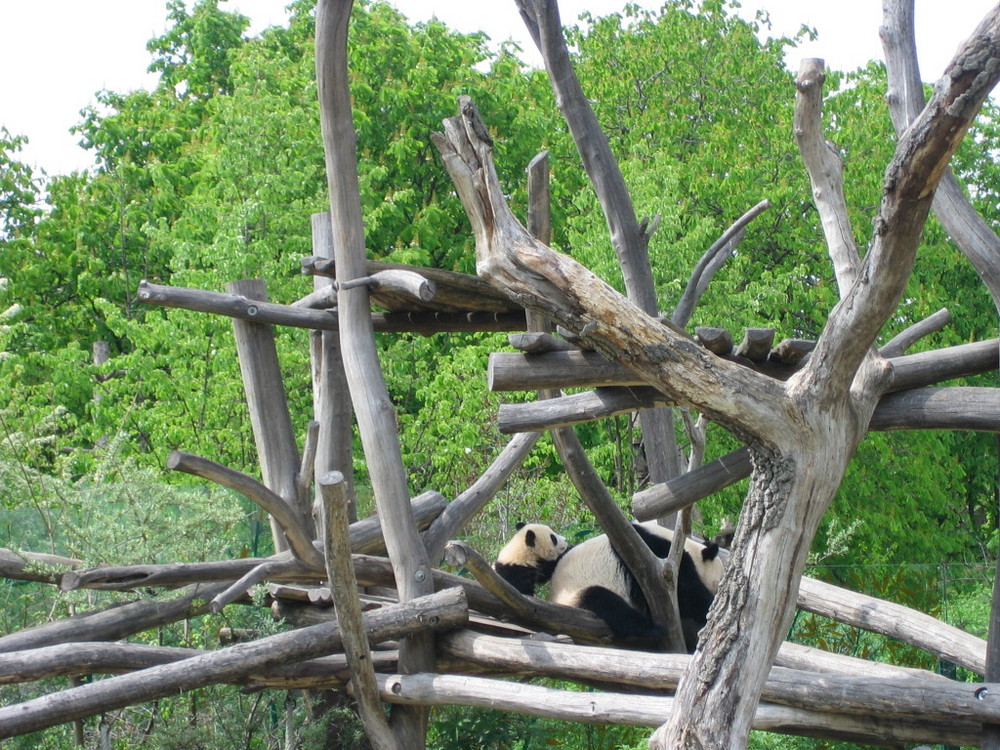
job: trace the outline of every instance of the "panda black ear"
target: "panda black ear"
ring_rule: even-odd
[[[523,527],[527,525],[526,522],[522,521],[518,521],[516,524],[516,529],[519,530],[523,528]]]
[[[705,544],[702,553],[702,558],[704,562],[709,562],[715,559],[719,553],[719,545],[714,542],[709,542]]]
[[[529,530],[525,536],[525,541],[527,546],[531,547],[535,546],[536,535],[533,530]]]

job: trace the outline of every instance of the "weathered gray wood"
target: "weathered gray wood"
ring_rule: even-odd
[[[456,312],[468,311],[506,313],[519,312],[521,308],[507,297],[504,293],[478,277],[446,270],[426,267],[366,260],[362,277],[370,277],[386,271],[405,271],[415,273],[433,283],[436,291],[432,307],[437,310]],[[314,256],[302,259],[302,273],[333,278],[337,276],[336,260]]]
[[[233,325],[246,398],[257,449],[263,484],[283,500],[297,517],[303,517],[302,509],[298,507],[296,480],[299,471],[300,461],[275,346],[273,329],[270,325],[233,318]],[[263,280],[244,280],[227,284],[230,293],[250,300],[267,302],[267,295]],[[290,543],[275,515],[271,513],[270,518],[275,551],[287,549]]]
[[[508,336],[508,341],[512,347],[528,354],[535,354],[556,351],[564,351],[577,350],[576,346],[562,338],[540,331],[533,331],[524,333],[512,334]]]
[[[29,552],[20,550],[16,551],[0,547],[0,577],[49,583],[54,583],[68,569],[83,567],[86,563],[82,560],[44,553]]]
[[[330,472],[318,480],[323,502],[323,537],[327,576],[332,592],[345,655],[351,668],[350,680],[360,716],[369,741],[376,750],[394,750],[403,748],[387,722],[378,693],[368,640],[363,621],[357,583],[347,542],[349,535],[349,501],[345,490],[343,474]]]
[[[188,659],[98,681],[17,704],[0,708],[0,737],[10,737],[35,731],[76,719],[226,681],[288,663],[321,656],[341,648],[341,635],[337,623],[327,623],[267,637],[250,643],[242,643]],[[467,610],[463,593],[459,590],[449,590],[369,613],[364,617],[366,632],[372,641],[388,640],[407,633],[453,627],[465,623]]]
[[[721,356],[727,355],[732,351],[734,343],[731,333],[727,329],[714,327],[703,327],[696,328],[696,337],[703,346],[714,354]]]
[[[762,693],[762,700],[815,711],[942,720],[983,721],[1000,719],[1000,696],[987,697],[1000,690],[1000,685],[987,685],[986,699],[981,694],[982,683],[960,683],[944,679],[931,672],[913,670],[910,674],[885,677],[868,675],[824,674],[773,666]],[[633,686],[647,691],[675,689],[692,658],[686,654],[664,654],[524,639],[516,641],[462,630],[447,634],[441,640],[441,648],[451,656],[505,671],[587,683],[599,682]]]
[[[743,340],[736,352],[738,356],[747,358],[753,361],[757,362],[766,360],[772,346],[775,334],[775,330],[771,328],[747,328]]]
[[[565,691],[535,685],[478,677],[431,674],[378,676],[383,700],[414,705],[459,705],[509,711],[560,720],[594,724],[618,724],[653,727],[677,710],[676,698],[646,695]],[[760,704],[751,722],[753,729],[865,744],[898,744],[904,742],[956,742],[979,744],[979,725],[971,722],[897,720],[811,711],[772,704]]]
[[[941,330],[952,322],[952,315],[945,307],[924,319],[908,327],[884,344],[879,350],[881,355],[888,358],[900,356],[915,342],[926,336]]]
[[[0,652],[16,651],[72,641],[112,641],[122,639],[139,632],[206,613],[208,609],[208,601],[226,586],[220,584],[191,586],[173,599],[153,599],[130,603],[101,610],[75,615],[65,619],[28,628],[0,637]]]
[[[250,588],[280,573],[285,566],[281,561],[268,561],[260,564],[249,571],[225,590],[212,599],[209,609],[213,614],[217,614],[226,606],[247,594]]]
[[[746,226],[754,219],[770,207],[770,202],[765,199],[749,210],[724,232],[703,255],[696,265],[681,297],[670,318],[673,323],[681,328],[686,327],[698,302],[717,271],[733,253],[744,237]]]
[[[632,387],[611,387],[598,388],[591,391],[534,402],[510,403],[499,404],[497,426],[501,433],[508,434],[562,427],[654,407],[673,404],[671,400],[651,387],[638,386]]]
[[[597,472],[587,458],[584,449],[572,427],[552,429],[551,436],[569,477],[583,501],[607,536],[624,564],[636,579],[648,603],[651,619],[664,629],[663,649],[676,652],[685,652],[686,648],[679,615],[676,582],[676,576],[664,577],[663,563],[645,543],[619,508]]]
[[[528,623],[554,634],[564,634],[581,641],[591,643],[608,641],[610,634],[605,627],[599,626],[596,638],[591,618],[583,618],[584,627],[577,628],[577,618],[562,618],[557,616],[573,608],[548,603],[533,597],[523,595],[495,572],[490,564],[477,552],[464,542],[452,540],[445,547],[445,560],[451,567],[467,569],[486,591],[493,595],[510,611],[512,621]]]
[[[239,492],[265,510],[281,532],[288,545],[284,545],[278,550],[287,549],[289,545],[293,552],[307,564],[322,567],[322,558],[315,550],[311,537],[295,507],[283,496],[246,475],[205,458],[175,449],[168,457],[167,468],[201,477]],[[294,497],[298,493],[297,474],[285,482],[285,491]]]
[[[860,594],[813,579],[803,577],[800,585],[797,604],[799,608],[865,629],[895,638],[925,650],[941,659],[953,662],[981,675],[985,672],[986,642],[961,630],[911,608]]]
[[[824,74],[821,62],[816,72],[806,72],[805,63],[796,83],[799,93],[794,118],[794,131],[812,186],[813,201],[817,208],[842,299],[854,283],[860,263],[860,257],[850,220],[843,188],[843,163],[833,144],[829,143],[824,136],[821,120]]]
[[[556,351],[531,355],[512,352],[496,352],[489,355],[488,382],[490,389],[500,392],[546,388],[576,388],[647,385],[645,381],[627,367],[611,362],[597,352],[569,351]],[[888,391],[905,390],[953,379],[997,370],[999,338],[944,348],[931,351],[893,357],[888,360],[893,368],[893,381]],[[763,373],[769,373],[768,368],[755,362],[753,366]],[[793,370],[783,370],[785,378]]]
[[[507,289],[512,298],[576,331],[607,356],[636,370],[646,382],[737,432],[752,436],[753,477],[729,564],[692,665],[692,680],[683,680],[677,693],[681,709],[652,739],[653,748],[743,747],[765,674],[793,612],[796,586],[812,537],[867,426],[876,403],[889,384],[890,368],[872,354],[872,343],[903,293],[937,179],[998,75],[998,12],[959,53],[965,69],[984,73],[951,78],[901,141],[889,169],[865,271],[834,310],[804,372],[786,386],[709,355],[631,306],[589,272],[532,239],[511,215],[496,179],[489,141],[479,136],[486,130],[470,103],[462,101],[462,118],[445,122],[447,135],[436,139],[475,230],[478,272]],[[807,66],[802,77],[816,73]],[[822,451],[824,462],[813,460]]]
[[[353,465],[353,413],[344,365],[339,331],[311,332],[310,349],[313,377],[313,400],[314,416],[320,423],[319,444],[317,448],[317,460],[314,467],[315,505],[321,505],[321,495],[318,485],[318,479],[332,471],[339,471],[345,480],[345,489],[349,503],[349,516],[353,522],[357,520],[355,483]],[[316,258],[333,258],[332,226],[329,212],[311,214],[312,250]],[[331,290],[336,294],[335,286],[329,277],[316,275],[313,280],[314,288]]]
[[[395,412],[381,370],[374,338],[367,288],[344,289],[342,284],[366,275],[366,257],[356,158],[356,138],[351,109],[347,47],[351,2],[318,0],[316,14],[316,73],[337,272],[341,287],[338,296],[341,341],[344,348],[344,364],[372,486],[381,519],[401,601],[405,602],[433,591],[431,567],[410,509],[406,470],[403,465]],[[433,667],[433,636],[427,631],[408,636],[400,645],[400,666],[405,671],[425,671]],[[425,709],[394,711],[393,727],[402,746],[416,750],[424,747],[428,714]]]
[[[798,365],[808,353],[812,351],[815,346],[815,342],[801,339],[797,339],[785,338],[769,354],[769,359],[791,366]]]
[[[0,654],[0,685],[77,675],[116,674],[144,669],[209,653],[202,650],[131,643],[107,643],[75,642],[9,653]],[[232,684],[283,689],[347,689],[350,668],[344,655],[335,655],[277,667],[261,673],[239,678]],[[382,671],[396,671],[396,655],[393,650],[373,653],[373,659]]]
[[[434,563],[440,560],[444,551],[445,544],[457,534],[495,495],[507,480],[521,465],[536,443],[541,434],[531,432],[514,436],[484,473],[469,487],[444,508],[439,516],[423,535],[423,539],[429,559]]]
[[[367,286],[372,303],[391,310],[411,310],[434,309],[428,303],[435,298],[436,290],[434,283],[418,272],[407,270],[386,270],[342,283],[340,288],[349,289],[361,286]]]
[[[296,560],[289,551],[266,558],[246,558],[198,563],[145,564],[128,566],[111,566],[70,571],[61,576],[61,588],[66,591],[82,588],[109,590],[130,590],[160,586],[169,587],[207,581],[235,581],[261,565],[274,564],[267,576],[271,580],[286,580],[298,578],[312,578],[321,574],[323,566],[309,566]],[[354,523],[350,528],[351,551],[356,554],[372,554],[385,552],[385,545],[380,521],[377,515]],[[441,493],[429,491],[412,500],[413,513],[419,529],[427,529],[447,504]]]
[[[264,323],[319,330],[339,330],[339,316],[336,311],[311,309],[251,300],[235,295],[196,289],[158,285],[142,281],[137,292],[137,299],[142,302],[159,306],[186,309]],[[523,310],[509,311],[475,311],[469,312],[416,312],[371,313],[373,329],[380,332],[416,332],[429,335],[437,332],[486,331],[516,331],[525,329]]]
[[[648,254],[648,241],[654,227],[638,220],[625,182],[608,140],[575,73],[563,32],[556,0],[516,0],[522,17],[544,61],[551,85],[605,217],[611,242],[619,261],[628,298],[646,314],[654,316],[658,313],[656,292]],[[650,480],[654,482],[666,481],[680,473],[681,467],[674,433],[672,412],[668,409],[654,409],[640,414],[643,447]]]

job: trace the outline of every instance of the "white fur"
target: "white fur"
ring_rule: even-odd
[[[497,562],[502,564],[533,565],[540,560],[556,560],[565,552],[568,546],[565,538],[555,532],[547,524],[531,523],[521,527],[500,552],[497,557]],[[535,532],[535,546],[529,546],[526,542],[526,536],[530,532]]]
[[[627,575],[620,566],[614,563],[614,556],[608,535],[601,535],[587,540],[575,546],[564,556],[556,567],[551,582],[549,599],[555,603],[576,606],[581,590],[591,586],[601,586],[617,594],[627,601],[630,601],[630,587]],[[689,537],[685,542],[685,550],[690,556],[703,583],[714,595],[717,591],[723,571],[723,564],[718,557],[706,562],[702,556],[703,545]],[[673,530],[661,526],[655,522],[646,522],[641,525],[649,531],[670,541],[673,539]]]

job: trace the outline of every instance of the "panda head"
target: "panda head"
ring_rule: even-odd
[[[713,595],[717,592],[724,570],[724,564],[719,554],[720,548],[716,542],[699,543],[689,539],[684,549],[690,556],[694,564],[699,577]]]
[[[557,561],[569,548],[566,539],[544,524],[519,522],[516,527],[517,532],[500,552],[497,559],[499,563],[529,566],[536,566]]]

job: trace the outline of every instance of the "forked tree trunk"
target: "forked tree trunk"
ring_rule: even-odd
[[[676,711],[651,740],[651,747],[673,750],[737,749],[745,746],[763,682],[792,616],[799,579],[814,533],[869,422],[877,400],[891,384],[892,368],[871,349],[876,336],[898,303],[909,274],[937,182],[983,100],[1000,75],[1000,11],[991,13],[959,54],[932,101],[902,139],[887,173],[871,246],[860,268],[848,244],[849,223],[836,216],[840,203],[824,172],[829,162],[822,153],[804,153],[841,287],[842,301],[833,311],[808,365],[784,384],[715,357],[635,307],[587,270],[532,238],[511,214],[496,176],[486,129],[470,100],[461,100],[459,117],[445,120],[445,133],[434,138],[472,223],[476,239],[477,271],[527,307],[539,311],[582,337],[604,355],[623,364],[680,405],[694,406],[750,444],[755,467],[729,566],[691,666],[677,693]],[[811,60],[797,82],[804,101],[821,93],[822,64]],[[823,139],[811,138],[802,148],[826,149]],[[806,112],[803,127],[818,127],[818,118]]]

